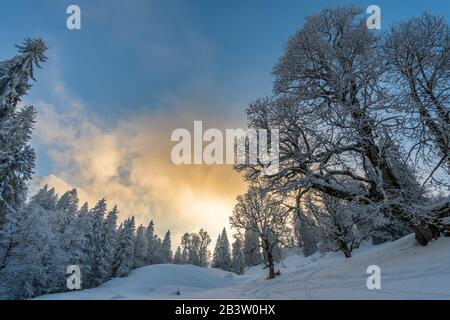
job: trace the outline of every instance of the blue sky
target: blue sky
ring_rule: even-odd
[[[162,99],[183,89],[197,91],[199,96],[204,89],[223,102],[228,101],[232,104],[242,104],[242,109],[250,99],[270,93],[272,79],[270,73],[272,66],[280,54],[286,39],[300,27],[305,16],[318,11],[325,6],[352,4],[365,8],[370,4],[378,4],[382,10],[382,22],[384,27],[396,21],[418,14],[425,10],[440,14],[447,14],[450,10],[450,2],[442,1],[304,1],[299,0],[271,1],[267,0],[227,1],[210,1],[206,0],[188,1],[174,0],[164,1],[124,0],[66,1],[44,0],[37,1],[23,0],[3,0],[0,5],[0,59],[15,55],[13,44],[26,37],[42,36],[50,46],[49,57],[57,62],[58,73],[66,87],[89,106],[89,110],[113,124],[117,119],[138,111],[160,105]],[[82,30],[70,31],[65,28],[66,15],[65,10],[70,3],[80,5],[82,12]],[[30,94],[30,99],[52,101],[52,94],[46,90],[49,71],[45,69],[39,73],[39,81]],[[50,161],[38,162],[37,172],[41,174],[48,174],[52,170]],[[45,151],[38,148],[38,153],[45,158]]]

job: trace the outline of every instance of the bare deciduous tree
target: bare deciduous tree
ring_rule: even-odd
[[[261,187],[251,186],[247,193],[237,198],[237,203],[230,218],[230,223],[232,227],[242,232],[250,230],[258,234],[260,239],[260,245],[264,251],[265,261],[269,270],[269,280],[275,277],[274,263],[276,259],[274,255],[274,251],[279,244],[277,235],[285,233],[287,219],[290,211],[282,205],[282,200],[274,197]]]

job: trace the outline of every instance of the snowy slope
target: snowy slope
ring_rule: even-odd
[[[283,275],[273,280],[265,280],[266,270],[255,266],[244,275],[240,276],[218,270],[178,265],[155,265],[137,269],[128,277],[114,279],[97,288],[74,292],[48,295],[39,297],[41,299],[143,299],[210,298],[307,299],[450,299],[450,238],[441,238],[425,247],[417,245],[412,234],[397,241],[377,246],[366,244],[355,252],[352,258],[346,259],[338,253],[316,254],[307,258],[296,254],[288,256],[278,267]],[[381,290],[368,290],[366,286],[367,275],[366,270],[369,265],[378,265],[381,269]],[[179,290],[181,295],[174,294]]]

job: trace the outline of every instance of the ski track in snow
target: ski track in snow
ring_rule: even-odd
[[[355,250],[353,257],[348,260],[339,253],[318,253],[306,258],[298,254],[291,254],[277,267],[283,275],[271,280],[266,280],[267,272],[260,266],[253,267],[241,276],[214,269],[208,269],[187,265],[156,265],[144,267],[135,270],[127,277],[113,279],[96,288],[41,296],[37,299],[213,299],[377,299],[450,299],[450,238],[441,238],[431,243],[426,247],[422,247],[415,242],[413,234],[394,242],[373,246],[367,243],[359,249]],[[381,269],[381,290],[369,290],[366,286],[367,277],[366,270],[369,265],[379,265]],[[175,295],[178,290],[182,295]]]

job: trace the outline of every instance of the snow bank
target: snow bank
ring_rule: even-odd
[[[96,288],[70,292],[46,295],[38,297],[38,299],[140,299],[163,298],[187,298],[186,294],[191,294],[199,291],[203,292],[208,289],[215,288],[219,288],[237,284],[233,274],[225,271],[214,269],[207,269],[189,265],[158,264],[139,268],[131,272],[129,276],[121,278],[115,278],[107,282]],[[177,291],[180,291],[180,296],[177,296]]]

